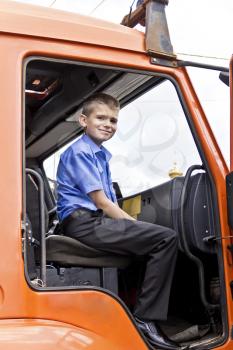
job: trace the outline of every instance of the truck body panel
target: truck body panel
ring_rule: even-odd
[[[33,319],[14,319],[1,321],[1,326],[0,334],[1,346],[10,350],[17,349],[23,350],[36,349],[41,349],[45,350],[54,349],[64,349],[68,350],[75,349],[79,350],[84,348],[89,349],[109,349],[110,347],[113,349],[118,349],[113,344],[100,336],[89,331],[76,327],[62,323],[47,320]]]
[[[8,33],[16,34],[61,40],[84,43],[92,45],[96,45],[112,47],[137,52],[144,52],[144,35],[139,31],[105,21],[84,16],[58,10],[50,9],[39,6],[32,6],[10,1],[4,0],[1,3],[0,14],[1,26],[0,31]],[[93,29],[95,35],[91,34]]]

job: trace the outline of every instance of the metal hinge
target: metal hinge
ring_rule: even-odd
[[[23,219],[21,222],[21,229],[22,231],[26,231],[26,228],[27,224]]]
[[[150,57],[150,63],[156,65],[164,66],[169,67],[178,67],[178,64],[176,60],[174,59],[170,59],[154,57]]]
[[[26,223],[23,219],[21,222],[21,229],[23,233],[22,242],[22,253],[24,256],[25,250],[25,235],[27,227],[26,228]]]

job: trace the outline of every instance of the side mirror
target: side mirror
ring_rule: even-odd
[[[229,72],[221,72],[220,71],[219,78],[222,82],[228,86],[229,86]]]
[[[227,200],[227,204],[228,222],[229,226],[233,229],[233,172],[230,172],[226,177],[226,186]]]

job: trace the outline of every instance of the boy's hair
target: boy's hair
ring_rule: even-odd
[[[104,93],[96,93],[91,96],[85,101],[83,105],[82,114],[86,115],[88,117],[92,112],[95,106],[95,104],[103,104],[107,105],[110,109],[115,110],[120,109],[120,104],[118,100],[112,96]]]

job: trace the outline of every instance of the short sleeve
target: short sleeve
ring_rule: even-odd
[[[113,198],[113,202],[117,203],[115,202],[117,202],[117,198],[115,190],[113,186],[113,182],[111,185],[111,189]]]
[[[76,153],[72,151],[65,157],[62,160],[65,171],[66,177],[65,181],[70,184],[74,186],[79,188],[83,193],[87,194],[96,190],[102,190],[103,188],[102,182],[101,180],[100,171],[97,166],[95,160],[92,155],[84,152],[80,152]]]

